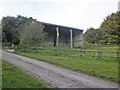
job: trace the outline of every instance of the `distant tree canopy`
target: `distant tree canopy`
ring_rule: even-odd
[[[21,33],[21,39],[20,37],[21,43],[22,44],[41,44],[43,42],[44,38],[43,30],[44,26],[39,22],[33,21],[35,22],[33,22],[28,25],[24,25],[23,30]]]
[[[18,40],[19,36],[17,28],[18,22],[17,18],[13,17],[8,17],[10,16],[6,17],[3,17],[2,22],[2,32],[3,30],[2,35],[5,35],[3,37],[3,41],[7,41],[11,43],[15,44],[19,43],[19,38]]]
[[[114,44],[112,43],[117,44],[119,43],[120,33],[120,12],[115,12],[117,13],[113,13],[105,18],[101,25],[98,29],[90,28],[85,32],[84,37],[85,40],[90,43],[105,43]]]
[[[25,36],[29,36],[31,37],[31,35],[32,34],[38,30],[38,31],[44,29],[43,28],[43,26],[41,26],[41,23],[37,21],[38,20],[31,18],[33,17],[29,17],[29,18],[18,15],[17,17],[13,17],[9,16],[5,17],[2,18],[2,42],[7,42],[13,44],[20,44],[21,40],[23,41],[25,41],[23,40],[27,38]],[[36,38],[35,42],[36,41],[38,41],[37,34],[35,35],[34,33],[34,37],[32,37],[32,39],[35,38],[34,39]],[[42,33],[42,31],[41,31],[38,33],[40,34],[42,38],[42,34],[39,33]],[[30,35],[28,35],[28,31],[29,32],[31,32],[33,33],[29,33]],[[29,39],[28,41],[32,41],[30,40],[31,38],[30,38]],[[24,34],[22,33],[23,31],[24,33]],[[33,44],[35,43],[33,42],[32,42]],[[24,39],[23,37],[24,36]]]
[[[0,20],[0,46],[2,42],[2,22]],[[1,45],[0,47],[1,49]]]

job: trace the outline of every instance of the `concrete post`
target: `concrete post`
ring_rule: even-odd
[[[81,46],[83,46],[83,32],[81,32],[80,37],[80,42],[81,40],[80,45]]]
[[[73,40],[72,29],[70,31],[70,40],[71,48],[73,48]]]
[[[56,43],[58,46],[59,40],[59,27],[56,27],[57,36],[56,39]]]

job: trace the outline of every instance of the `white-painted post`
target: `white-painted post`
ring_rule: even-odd
[[[58,45],[59,41],[59,27],[56,27],[57,36],[56,39],[56,45]]]
[[[70,31],[70,40],[71,48],[73,48],[73,39],[72,32],[72,28]]]

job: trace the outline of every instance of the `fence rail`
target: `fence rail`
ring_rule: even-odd
[[[54,47],[46,47],[48,46],[42,47],[34,47],[23,45],[19,47],[22,49],[18,49],[22,52],[27,52],[40,53],[44,55],[48,55],[47,54],[51,56],[67,57],[76,57],[74,58],[78,57],[76,58],[87,57],[96,57],[97,59],[106,58],[117,58],[115,59],[120,58],[120,52],[116,50],[111,50],[105,49],[107,50],[99,49],[98,51],[97,47],[95,51],[95,49],[91,50],[93,49],[81,49],[83,48],[79,49],[81,48],[77,49],[63,48],[62,47],[58,48],[59,47],[55,48],[57,47],[52,48]]]
[[[97,57],[98,59],[101,58],[120,58],[120,56],[118,55],[120,52],[109,52],[98,50],[89,50],[81,49],[80,52],[81,56],[80,54],[81,57],[85,56],[90,57]]]

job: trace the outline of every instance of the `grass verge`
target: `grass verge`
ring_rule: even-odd
[[[0,57],[0,90],[2,87],[2,59]]]
[[[36,79],[26,74],[20,70],[16,67],[3,60],[2,63],[2,88],[47,88],[47,84],[46,86],[43,82],[39,81]]]

